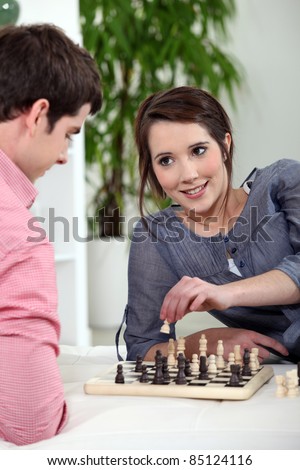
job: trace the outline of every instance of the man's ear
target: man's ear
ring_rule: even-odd
[[[28,112],[27,111],[25,122],[31,136],[35,134],[36,130],[43,120],[43,117],[47,119],[47,115],[49,110],[50,105],[48,100],[43,98],[34,102],[32,106]]]

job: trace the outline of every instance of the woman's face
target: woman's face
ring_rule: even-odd
[[[163,121],[158,121],[151,126],[148,139],[153,169],[157,179],[162,188],[169,197],[183,208],[186,214],[194,213],[206,218],[217,215],[225,197],[228,185],[228,177],[222,153],[218,144],[201,125],[194,123],[186,123]],[[225,143],[230,149],[231,138],[230,134],[226,134]]]

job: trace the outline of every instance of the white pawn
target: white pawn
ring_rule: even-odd
[[[191,367],[192,372],[194,373],[198,373],[199,371],[199,364],[198,355],[196,354],[192,354],[192,360],[190,365]]]
[[[234,364],[235,364],[235,359],[234,352],[230,352],[228,356],[227,369],[228,370],[230,370],[230,366]]]
[[[160,332],[166,334],[170,334],[170,325],[168,321],[166,320],[165,320],[160,330]]]
[[[286,378],[287,396],[290,397],[294,397],[298,395],[299,394],[298,385],[298,381],[297,370],[295,369],[291,370],[286,372]]]
[[[224,356],[223,358],[224,350],[223,342],[222,340],[218,340],[217,349],[217,356],[216,361],[217,369],[224,369],[225,365]]]
[[[243,365],[242,364],[242,358],[240,349],[240,345],[235,345],[234,348],[235,364]]]
[[[208,373],[212,374],[216,374],[217,372],[216,360],[216,356],[212,354],[209,357],[208,369]]]
[[[253,373],[257,372],[258,368],[257,367],[256,357],[254,353],[252,352],[250,352],[250,359],[249,366],[252,373]]]
[[[277,385],[276,392],[276,396],[280,398],[285,396],[287,392],[287,390],[285,386],[285,379],[283,375],[276,375],[275,377],[275,381]]]

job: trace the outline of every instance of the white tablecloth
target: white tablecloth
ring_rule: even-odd
[[[62,346],[59,364],[65,387],[65,392],[69,410],[69,420],[62,432],[53,438],[36,444],[22,447],[22,449],[74,449],[78,450],[91,449],[113,449],[117,450],[128,449],[180,449],[184,450],[193,449],[250,449],[254,450],[265,449],[300,449],[300,395],[294,398],[279,398],[275,397],[276,387],[274,377],[252,397],[245,401],[228,401],[149,397],[93,396],[84,394],[83,385],[88,379],[104,371],[117,361],[114,346],[103,346],[84,348]],[[272,364],[275,374],[284,374],[296,365],[284,362],[279,364]],[[13,449],[17,446],[0,440],[0,449]]]

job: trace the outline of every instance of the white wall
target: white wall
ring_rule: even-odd
[[[20,7],[20,16],[17,23],[50,22],[64,29],[67,34],[73,37],[79,35],[79,0],[52,0],[48,2],[44,0],[18,0]]]
[[[235,161],[235,180],[238,185],[242,178],[247,176],[254,166],[262,167],[282,157],[287,157],[300,160],[299,108],[300,102],[300,56],[299,52],[300,36],[299,22],[300,18],[300,0],[237,0],[238,15],[230,30],[232,41],[228,50],[238,58],[243,65],[246,72],[246,82],[237,94],[237,108],[236,112],[227,107],[234,126],[234,134],[236,146]],[[222,100],[225,105],[227,100]]]

